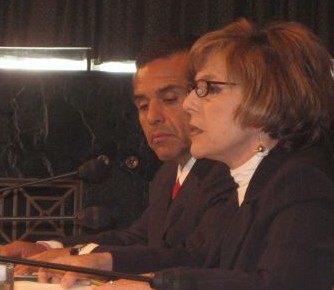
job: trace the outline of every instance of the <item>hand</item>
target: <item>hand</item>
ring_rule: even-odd
[[[42,261],[45,262],[50,262],[56,258],[57,257],[62,256],[69,255],[69,248],[60,248],[58,249],[53,249],[45,251],[29,257],[30,260]],[[38,268],[30,266],[22,265],[16,265],[15,268],[15,275],[28,275],[38,271]]]
[[[62,256],[52,260],[51,262],[73,266],[77,266],[81,267],[92,268],[102,270],[112,270],[112,257],[110,253],[94,253],[90,254],[74,256]],[[63,288],[69,288],[73,286],[78,280],[83,278],[87,278],[88,275],[71,272],[64,272],[60,273],[55,271],[51,269],[40,269],[38,273],[38,278],[39,282],[46,283],[51,279],[51,283],[52,282],[60,283]]]
[[[121,279],[110,283],[107,283],[99,287],[93,287],[93,290],[142,290],[153,290],[147,282],[134,281],[132,280]],[[142,274],[142,276],[145,276],[153,278],[154,274],[152,273],[144,273],[146,274]]]
[[[0,255],[4,256],[8,256],[22,258],[26,258],[33,255],[46,251],[46,249],[44,246],[37,243],[26,242],[22,241],[15,241],[6,245],[0,246]]]
[[[101,286],[97,287],[93,287],[93,290],[153,290],[147,282],[143,282],[127,280],[121,279],[122,280],[118,280],[111,283],[107,283]]]

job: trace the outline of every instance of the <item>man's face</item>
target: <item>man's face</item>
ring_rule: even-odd
[[[149,145],[155,152],[160,160],[164,161],[173,160],[183,163],[190,157],[189,150],[191,145],[189,135],[188,116],[183,109],[182,105],[185,98],[187,89],[189,64],[188,53],[184,52],[180,52],[168,57],[157,59],[145,65],[138,70],[134,79],[134,101],[139,113],[139,120],[146,137]]]

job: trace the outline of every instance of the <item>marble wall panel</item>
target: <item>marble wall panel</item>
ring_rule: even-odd
[[[8,71],[0,73],[0,176],[17,178],[34,177],[42,178],[61,174],[73,171],[84,162],[101,154],[106,154],[112,159],[112,165],[107,179],[99,184],[87,184],[84,198],[85,206],[98,205],[109,207],[114,213],[114,218],[110,226],[118,228],[126,226],[139,216],[147,203],[148,182],[152,177],[160,164],[146,144],[145,140],[138,124],[136,112],[131,99],[131,75],[116,75],[97,72],[21,72]],[[140,162],[138,167],[134,170],[128,169],[123,162],[131,155],[137,156]]]

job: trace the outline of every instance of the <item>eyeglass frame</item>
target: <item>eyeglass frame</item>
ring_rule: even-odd
[[[196,81],[195,81],[191,84],[189,84],[187,92],[188,95],[191,91],[195,90],[196,95],[200,98],[203,98],[207,96],[210,92],[210,87],[212,84],[227,85],[237,85],[237,83],[224,81],[209,81],[204,79],[200,79]],[[205,88],[206,90],[204,94],[199,94],[198,91],[198,85],[196,85],[200,82],[207,84]]]

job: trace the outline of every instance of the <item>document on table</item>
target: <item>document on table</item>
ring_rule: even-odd
[[[61,286],[60,284],[44,283],[35,282],[31,281],[15,281],[14,284],[14,290],[64,290]],[[92,286],[88,286],[75,285],[69,289],[73,290],[92,290]]]

